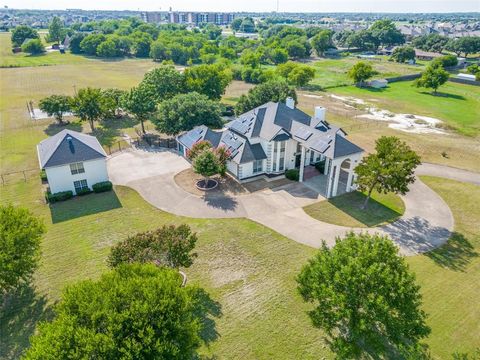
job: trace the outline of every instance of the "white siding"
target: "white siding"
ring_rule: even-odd
[[[237,168],[237,164],[231,161],[227,161],[226,166],[227,164],[227,170],[232,174],[237,177],[238,177]]]
[[[47,175],[50,191],[53,193],[64,191],[71,191],[75,193],[75,190],[73,182],[78,180],[87,179],[88,186],[91,190],[93,184],[108,180],[108,175],[106,165],[106,159],[97,159],[84,162],[83,163],[85,171],[86,172],[72,175],[71,173],[69,164],[61,166],[51,167],[45,169]]]
[[[244,179],[253,176],[253,162],[249,162],[251,163],[247,163],[239,165],[239,179]]]

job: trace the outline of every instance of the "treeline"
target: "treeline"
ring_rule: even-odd
[[[441,52],[445,50],[453,52],[459,56],[463,54],[466,58],[469,54],[480,53],[480,37],[470,36],[453,39],[436,34],[430,34],[422,36],[413,39],[412,43],[415,47],[425,51],[437,52]]]

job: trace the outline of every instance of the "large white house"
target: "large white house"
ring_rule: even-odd
[[[331,197],[341,193],[352,191],[355,187],[354,183],[355,175],[353,170],[361,158],[364,150],[346,139],[346,133],[340,128],[328,123],[325,118],[325,108],[316,106],[314,117],[310,116],[296,108],[293,98],[288,98],[285,104],[270,102],[253,109],[230,122],[220,131],[214,131],[204,126],[197,127],[177,137],[178,151],[184,156],[195,143],[204,140],[209,141],[214,147],[223,146],[230,150],[231,157],[227,164],[228,172],[238,180],[245,181],[259,177],[270,178],[283,175],[287,169],[299,169],[299,181],[310,181],[310,185],[315,185],[324,196]],[[323,174],[315,171],[313,164],[324,162]],[[309,178],[315,177],[315,181]]]
[[[92,189],[92,185],[101,182],[108,180],[108,176],[106,164],[106,159],[107,155],[96,137],[66,129],[53,136],[40,142],[37,146],[37,150],[40,168],[45,170],[48,180],[51,193],[55,193],[65,191],[72,191],[75,195],[78,190],[87,188]]]

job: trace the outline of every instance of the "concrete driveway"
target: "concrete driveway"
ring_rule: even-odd
[[[240,196],[229,196],[207,193],[201,197],[188,193],[177,185],[174,180],[175,174],[189,167],[189,163],[175,152],[167,150],[146,151],[142,150],[133,150],[116,154],[108,159],[107,164],[110,178],[114,184],[129,186],[139,192],[143,198],[159,209],[178,215],[199,218],[222,218],[245,217],[260,223],[298,242],[318,248],[323,240],[333,247],[336,237],[342,236],[348,231],[379,233],[389,235],[404,255],[411,255],[431,250],[447,241],[454,226],[453,216],[448,206],[437,194],[418,179],[410,188],[410,192],[402,198],[405,203],[406,210],[402,218],[386,226],[367,229],[351,228],[329,224],[313,219],[304,212],[302,208],[307,205],[324,199],[319,193],[299,182]],[[475,183],[478,178],[475,173],[449,168],[428,164],[421,167],[421,174],[438,176],[448,170],[451,178]]]

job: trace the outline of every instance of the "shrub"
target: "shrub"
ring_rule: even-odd
[[[67,200],[73,197],[73,192],[71,191],[58,192],[53,194],[49,191],[47,191],[46,196],[46,198],[47,202],[52,203],[63,201]]]
[[[42,182],[47,182],[48,180],[45,170],[41,170],[40,174],[39,175],[41,179]]]
[[[436,67],[443,66],[444,68],[456,66],[458,64],[458,60],[456,56],[454,55],[444,55],[446,56],[439,57],[435,59],[431,62],[431,67]]]
[[[290,180],[297,181],[299,181],[299,170],[297,169],[290,169],[285,172],[285,177]]]
[[[78,190],[77,189],[76,194],[78,196],[82,196],[88,194],[92,192],[93,191],[88,188],[82,188]]]
[[[95,184],[92,186],[93,192],[98,193],[104,192],[112,190],[113,185],[112,184],[110,181],[103,181],[105,182],[100,182]]]
[[[315,167],[319,172],[323,174],[325,169],[325,161],[326,160],[315,163]]]

